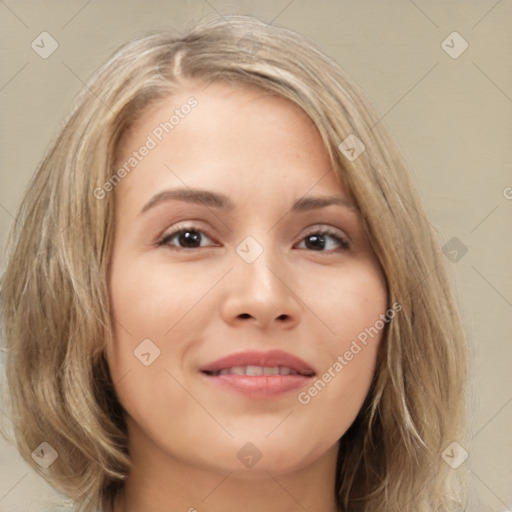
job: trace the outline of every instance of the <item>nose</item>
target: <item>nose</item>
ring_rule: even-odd
[[[249,323],[262,330],[277,328],[289,330],[299,323],[302,312],[301,301],[295,291],[297,284],[290,267],[284,264],[281,258],[274,254],[269,250],[265,250],[253,263],[248,263],[236,254],[234,262],[235,267],[230,273],[227,284],[227,290],[221,313],[225,322],[234,326],[245,325]]]

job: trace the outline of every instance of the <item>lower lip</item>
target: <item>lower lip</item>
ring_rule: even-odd
[[[223,388],[230,389],[250,397],[257,398],[269,398],[276,397],[301,388],[310,383],[312,377],[297,375],[270,375],[252,376],[232,374],[220,375],[215,376],[203,374],[208,381]]]

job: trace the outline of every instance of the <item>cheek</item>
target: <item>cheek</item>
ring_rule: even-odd
[[[330,332],[330,346],[339,350],[343,349],[348,342],[375,324],[382,314],[386,313],[387,303],[387,289],[381,273],[377,265],[362,261],[354,263],[324,282],[324,287],[319,286],[311,287],[310,295],[315,297],[314,306],[316,314],[323,319]]]
[[[158,425],[169,424],[169,411],[181,410],[186,416],[191,400],[172,376],[175,372],[171,361],[181,361],[186,350],[185,330],[190,328],[187,315],[205,292],[205,282],[197,279],[197,273],[184,273],[166,266],[140,265],[135,261],[113,256],[112,261],[109,288],[114,331],[113,344],[107,351],[109,366],[118,397],[125,410],[149,431],[158,431]],[[168,342],[172,336],[173,343]]]
[[[165,370],[173,372],[187,359],[187,352],[194,345],[189,338],[201,330],[203,323],[208,322],[209,315],[203,313],[208,300],[204,300],[219,277],[219,269],[206,269],[190,262],[185,265],[152,264],[123,257],[119,252],[112,259],[109,289],[113,322],[113,345],[107,349],[107,358],[114,383],[120,383],[117,388],[121,400],[127,408],[146,403],[149,395],[152,401],[159,400],[164,403],[176,395],[180,397],[180,388]]]
[[[296,418],[306,418],[308,436],[314,439],[321,439],[322,444],[327,446],[334,443],[342,437],[356,418],[369,392],[375,374],[377,355],[384,331],[379,331],[363,343],[356,337],[346,342],[339,342],[336,348],[330,345],[329,350],[330,356],[327,361],[309,387],[301,391],[297,397],[297,410]],[[314,417],[315,421],[307,421]]]
[[[211,280],[206,276],[204,271],[192,268],[194,266],[183,267],[176,265],[139,265],[135,263],[129,266],[119,260],[119,264],[114,262],[111,277],[111,298],[112,310],[115,320],[124,327],[124,331],[130,333],[133,339],[150,337],[163,338],[181,320],[208,291],[211,286]],[[198,279],[199,274],[204,279]]]
[[[326,323],[335,334],[322,340],[323,364],[314,382],[299,395],[298,402],[305,415],[321,418],[324,425],[315,424],[311,427],[313,436],[330,436],[333,442],[347,430],[357,415],[369,391],[376,368],[377,354],[387,326],[391,320],[386,317],[387,307],[387,288],[377,265],[353,265],[350,270],[331,281],[327,297],[319,300],[319,311],[323,312]]]

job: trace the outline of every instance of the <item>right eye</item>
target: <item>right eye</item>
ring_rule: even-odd
[[[186,250],[190,249],[201,248],[201,238],[205,237],[211,240],[204,231],[193,225],[186,225],[162,236],[156,245],[161,246],[166,246],[172,249],[181,250]],[[181,246],[175,244],[182,244]]]

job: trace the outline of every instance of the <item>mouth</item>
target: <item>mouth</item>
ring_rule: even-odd
[[[268,352],[248,352],[236,353],[220,359],[200,368],[200,372],[205,376],[207,382],[218,385],[225,390],[229,390],[253,398],[266,398],[277,397],[307,385],[316,374],[315,370],[303,360],[291,354],[278,350],[273,350]]]
[[[281,367],[277,366],[270,367],[264,366],[249,365],[247,366],[236,366],[215,371],[210,371],[206,370],[202,372],[208,375],[214,376],[223,375],[245,375],[250,376],[273,375],[300,375],[309,377],[315,375],[315,372],[302,371],[298,371],[292,368],[284,366]]]

